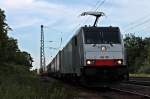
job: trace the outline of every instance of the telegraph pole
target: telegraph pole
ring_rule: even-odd
[[[44,71],[45,71],[45,58],[44,45],[44,32],[43,27],[45,26],[41,25],[41,40],[40,53],[40,73]]]

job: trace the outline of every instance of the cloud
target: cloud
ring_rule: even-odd
[[[3,8],[8,9],[12,9],[12,10],[26,7],[30,5],[35,1],[33,0],[3,0],[5,1],[1,1],[1,4]]]
[[[68,25],[72,28],[72,26],[75,26],[75,24],[79,24],[81,22],[82,18],[76,17],[85,9],[91,9],[91,6],[85,5],[82,3],[78,5],[71,4],[65,3],[59,2],[61,3],[51,2],[47,0],[5,0],[0,4],[3,8],[8,9],[5,11],[9,12],[10,16],[14,16],[17,17],[13,19],[11,23],[13,23],[13,26],[18,27],[18,28],[23,27],[31,26],[32,25],[36,25],[37,23],[41,23],[52,26],[53,24],[59,28],[65,26],[63,25]],[[148,13],[150,8],[149,5],[149,1],[147,0],[142,1],[132,0],[133,1],[125,0],[120,1],[116,0],[105,0],[107,1],[103,4],[105,5],[98,10],[103,11],[106,13],[107,17],[105,21],[102,23],[108,23],[108,19],[110,23],[108,24],[115,23],[121,23],[122,26],[123,22],[125,24],[132,21],[137,18],[137,19],[143,14]],[[91,3],[91,5],[94,5],[94,2],[93,4],[87,0],[88,4]],[[79,3],[79,0],[78,0],[74,3]],[[29,20],[25,22],[22,21],[25,20]],[[21,27],[18,26],[18,22],[20,26]],[[70,24],[72,25],[70,26],[69,24]]]
[[[84,5],[80,6],[69,5],[61,4],[57,4],[41,0],[6,0],[2,2],[1,3],[2,8],[6,9],[6,13],[8,13],[8,20],[10,20],[12,24],[12,26],[19,28],[24,26],[24,27],[28,26],[35,25],[38,23],[41,23],[49,25],[52,23],[53,23],[59,26],[60,24],[60,22],[57,23],[59,24],[54,23],[56,22],[58,20],[63,21],[64,24],[70,24],[76,21],[76,22],[80,22],[79,18],[76,16],[79,15],[81,13],[81,9],[85,8],[89,8],[89,7]],[[26,22],[22,22],[25,20],[26,20]],[[54,21],[55,20],[56,20],[55,22]],[[18,26],[19,25],[21,26]]]
[[[12,27],[13,29],[18,29],[18,28],[20,29],[20,28],[26,28],[26,27],[32,26],[36,24],[40,24],[43,20],[38,18],[34,18],[34,17],[32,18],[33,17],[23,16],[23,17],[18,17],[13,19],[14,22],[16,22],[11,24],[10,24],[10,27]],[[25,22],[25,21],[28,21],[28,22]],[[30,20],[29,19],[30,19]],[[29,21],[28,20],[29,20]]]

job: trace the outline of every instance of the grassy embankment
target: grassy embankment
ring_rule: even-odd
[[[150,74],[142,73],[138,73],[134,74],[129,74],[130,77],[150,77]]]
[[[74,90],[66,87],[61,83],[56,81],[42,82],[38,77],[38,76],[24,69],[23,66],[16,65],[12,65],[4,64],[2,65],[0,65],[0,99],[72,99],[76,93]]]

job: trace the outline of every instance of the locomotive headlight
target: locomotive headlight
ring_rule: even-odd
[[[101,49],[101,51],[106,51],[108,49],[104,46],[102,46]]]
[[[119,60],[118,59],[117,64],[121,65],[123,63],[121,62],[123,61]]]
[[[95,61],[93,60],[87,60],[86,63],[88,65],[94,65],[95,63]]]
[[[86,62],[89,66],[91,63],[91,61],[89,60]]]

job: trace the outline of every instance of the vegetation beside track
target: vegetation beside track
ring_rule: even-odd
[[[124,39],[126,51],[127,53],[127,61],[129,68],[130,73],[141,74],[150,74],[150,37],[142,38],[143,37],[138,37],[133,34],[128,34]]]
[[[150,74],[142,73],[138,73],[134,74],[129,74],[130,77],[150,77]]]
[[[39,77],[33,73],[29,71],[25,71],[25,69],[21,68],[22,67],[18,65],[2,64],[4,65],[0,65],[0,95],[1,99],[71,99],[75,96],[76,92],[75,89],[72,89],[63,85],[63,84],[57,81],[51,81],[45,82],[41,81]],[[11,68],[11,72],[10,70]]]

